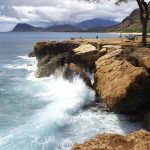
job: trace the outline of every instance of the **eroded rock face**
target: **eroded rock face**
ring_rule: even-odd
[[[60,42],[53,41],[49,42],[38,42],[34,47],[34,51],[37,58],[38,60],[39,58],[39,60],[47,55],[51,55],[56,56],[54,55],[60,54],[66,52],[71,53],[72,49],[79,46],[79,43],[70,42],[70,43],[66,41]]]
[[[96,60],[100,57],[105,54],[105,51],[99,52],[95,46],[88,44],[82,44],[82,45],[74,49],[73,48],[73,52],[74,54],[72,55],[71,62],[76,63],[74,64],[79,64],[81,67],[82,65],[86,66],[91,69],[94,65]]]
[[[38,78],[51,76],[49,75],[54,74],[55,70],[61,68],[63,65],[64,67],[66,56],[67,54],[65,53],[63,54],[59,54],[51,58],[51,57],[47,55],[48,56],[46,56],[42,59],[41,60],[38,64],[38,68],[36,73],[36,77]]]
[[[145,69],[141,67],[136,67],[134,66],[125,59],[121,59],[120,55],[121,56],[122,56],[123,50],[117,50],[104,56],[100,58],[96,61],[95,85],[97,91],[101,97],[106,103],[111,110],[114,111],[124,113],[131,113],[135,111],[144,105],[150,104],[149,103],[149,89],[150,83],[149,76]]]
[[[133,54],[133,55],[138,61],[140,65],[141,66],[145,67],[148,71],[150,74],[150,48],[140,48],[136,50],[135,50]]]
[[[42,59],[38,61],[37,67],[41,67],[45,65],[46,64],[51,60],[52,56],[48,55],[46,55],[46,56],[42,58]]]
[[[71,63],[70,64],[66,64],[66,69],[64,73],[64,78],[72,80],[74,77],[74,76],[78,75],[85,81],[86,85],[92,88],[93,88],[93,86],[90,79],[85,72],[85,71],[75,64]]]
[[[72,149],[73,150],[149,150],[150,148],[150,132],[147,132],[143,130],[135,132],[134,132],[126,136],[122,136],[117,134],[100,134],[96,136],[96,138],[90,140],[85,142],[86,143],[80,144],[75,144]]]

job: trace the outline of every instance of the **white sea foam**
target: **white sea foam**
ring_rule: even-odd
[[[26,56],[17,56],[17,58],[23,59],[28,61],[32,61],[32,60],[37,58],[33,57],[29,57],[25,55]]]
[[[37,64],[36,58],[30,58],[26,56],[19,56],[16,58],[21,58],[21,61],[20,59],[16,61],[15,62],[15,63],[10,64],[6,64],[2,65],[3,68],[10,69],[16,69],[17,70],[24,69],[28,71],[34,71],[38,68],[37,67],[36,63]]]
[[[16,129],[9,133],[10,134],[14,136],[14,139],[8,138],[8,142],[3,139],[8,137],[7,136],[7,135],[3,138],[1,138],[1,141],[0,146],[4,145],[4,146],[8,144],[8,147],[6,146],[9,150],[10,143],[13,142],[14,145],[18,145],[18,144],[23,141],[21,140],[23,137],[29,139],[33,139],[29,142],[31,142],[33,147],[37,147],[37,145],[41,145],[41,147],[46,147],[46,145],[49,145],[52,141],[52,143],[56,142],[56,137],[51,135],[51,132],[56,132],[56,136],[58,133],[58,131],[54,131],[60,128],[62,128],[67,125],[66,124],[70,123],[71,118],[74,113],[78,113],[78,111],[82,109],[83,106],[90,103],[93,99],[95,95],[95,92],[87,88],[83,81],[77,77],[74,81],[70,82],[61,78],[56,78],[53,76],[49,77],[51,78],[46,78],[40,79],[36,82],[30,83],[35,85],[32,86],[38,85],[36,86],[39,87],[39,88],[35,94],[35,100],[44,101],[45,101],[49,102],[47,106],[43,109],[38,112],[28,120],[27,124]],[[42,135],[46,138],[41,140],[40,141]],[[47,134],[48,131],[49,136],[43,135],[43,134]],[[18,150],[18,146],[14,147]],[[25,147],[30,145],[26,144]],[[19,141],[16,139],[20,139]],[[46,130],[50,130],[50,133],[49,131]],[[28,148],[23,148],[26,149]]]
[[[29,71],[26,79],[27,79],[28,86],[21,85],[20,93],[26,91],[32,95],[32,103],[44,103],[45,105],[34,112],[32,112],[33,115],[29,116],[27,121],[23,125],[17,126],[13,129],[0,136],[0,148],[3,150],[9,150],[7,149],[16,150],[20,150],[20,145],[22,150],[50,150],[48,149],[56,150],[58,149],[67,150],[71,149],[72,144],[76,143],[80,143],[91,137],[95,136],[97,133],[108,132],[123,134],[139,129],[140,125],[139,123],[131,123],[126,117],[121,115],[117,115],[113,113],[102,112],[98,112],[94,113],[90,111],[83,111],[82,108],[87,105],[94,100],[95,96],[95,92],[88,88],[82,79],[75,77],[71,82],[65,79],[61,76],[57,77],[57,78],[53,75],[47,78],[35,78],[34,73],[36,69],[36,63],[33,62],[33,66],[29,69],[28,70],[25,66],[23,67]],[[26,96],[22,104],[26,110],[26,101],[27,103]],[[33,60],[28,59],[27,63],[31,63]],[[19,63],[17,65],[21,72],[21,68],[19,67]],[[20,59],[27,59],[21,56]]]

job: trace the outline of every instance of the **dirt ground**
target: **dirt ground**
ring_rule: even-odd
[[[141,38],[137,38],[134,40],[132,40],[132,41],[125,38],[120,39],[122,38],[105,39],[100,39],[102,38],[96,39],[85,39],[81,38],[83,39],[72,39],[76,41],[76,42],[80,42],[84,43],[88,42],[89,44],[90,42],[93,43],[94,42],[99,44],[103,44],[112,45],[110,44],[117,45],[133,45],[138,46],[139,45],[140,47],[141,42]],[[150,47],[150,38],[147,38],[148,44]]]

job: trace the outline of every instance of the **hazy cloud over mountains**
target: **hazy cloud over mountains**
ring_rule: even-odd
[[[94,3],[86,3],[81,0],[24,0],[26,1],[20,0],[0,0],[0,28],[4,30],[8,30],[10,29],[17,23],[25,22],[36,25],[46,25],[52,23],[74,23],[89,19],[96,18],[102,18],[109,19],[117,21],[120,21],[128,15],[133,9],[137,7],[136,2],[132,1],[131,1],[127,4],[122,4],[121,6],[117,6],[114,4],[114,0],[113,0],[106,2],[106,0],[98,4]]]

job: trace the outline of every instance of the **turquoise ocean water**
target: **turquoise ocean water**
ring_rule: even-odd
[[[64,40],[73,37],[77,38],[81,36],[87,38],[95,38],[97,34],[102,38],[108,38],[118,37],[120,34],[115,34],[85,33],[0,33],[0,150],[70,150],[72,145],[75,143],[80,143],[93,136],[97,133],[109,132],[116,133],[125,134],[138,129],[141,127],[140,123],[130,121],[130,119],[125,116],[104,112],[92,112],[89,110],[82,110],[82,107],[90,102],[94,99],[95,93],[87,87],[81,79],[76,76],[72,82],[67,81],[60,76],[57,80],[53,75],[47,78],[37,79],[33,76],[36,70],[36,62],[35,58],[28,58],[27,54],[33,50],[34,45],[37,41],[54,40]]]

